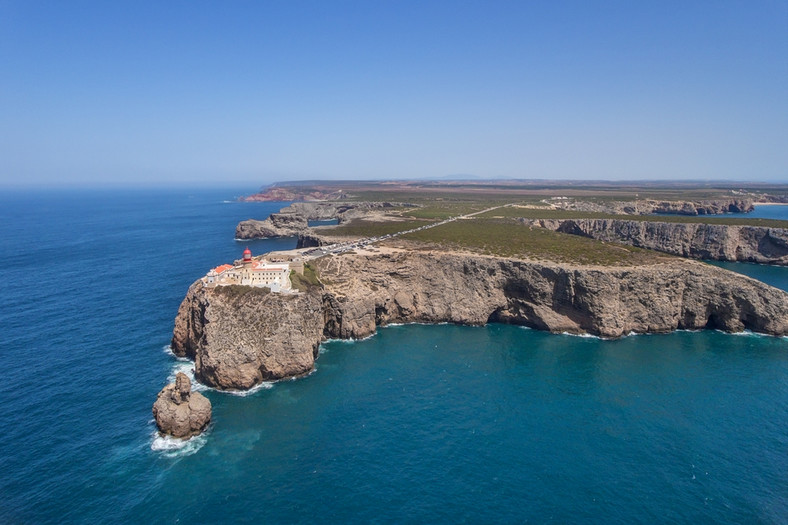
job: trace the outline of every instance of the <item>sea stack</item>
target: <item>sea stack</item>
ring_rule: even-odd
[[[160,391],[152,409],[155,420],[160,433],[179,438],[188,438],[200,434],[210,422],[212,409],[210,401],[204,396],[198,392],[191,392],[191,384],[189,379],[185,374],[178,372],[175,383],[169,384]]]

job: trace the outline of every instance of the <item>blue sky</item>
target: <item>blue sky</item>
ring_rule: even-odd
[[[788,1],[478,1],[154,2],[0,1],[0,185],[259,184],[279,180],[314,178],[366,179],[432,177],[460,174],[499,178],[609,179],[718,179],[788,181]]]

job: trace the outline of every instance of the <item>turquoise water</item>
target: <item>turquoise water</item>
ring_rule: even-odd
[[[308,221],[308,226],[313,227],[320,226],[337,225],[338,223],[338,219],[330,219],[328,220],[320,220]]]
[[[214,406],[214,424],[208,433],[182,449],[166,450],[156,438],[150,410],[157,393],[178,368],[190,367],[166,352],[177,307],[189,284],[213,265],[236,258],[245,245],[231,240],[237,220],[263,217],[282,204],[232,202],[232,191],[0,195],[0,258],[6,277],[0,312],[4,379],[0,385],[0,473],[0,523],[168,523],[565,522],[784,523],[788,508],[788,339],[706,332],[630,337],[614,341],[548,334],[511,326],[465,327],[448,325],[387,327],[366,341],[325,343],[315,373],[306,378],[278,383],[245,397],[206,391]],[[249,242],[254,252],[294,245],[288,240]]]
[[[788,205],[755,205],[754,211],[745,215],[754,218],[776,219],[783,220],[788,220]]]
[[[704,261],[709,264],[752,277],[772,286],[788,291],[788,268],[771,265],[763,265],[751,263],[720,261]]]
[[[788,290],[788,269],[781,267],[769,265],[762,265],[751,263],[720,261],[706,261],[707,263],[749,276],[781,289]],[[755,210],[746,216],[754,218],[764,218],[771,219],[788,220],[788,205],[756,205]]]

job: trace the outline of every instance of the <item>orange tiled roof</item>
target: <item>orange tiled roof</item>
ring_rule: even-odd
[[[233,268],[233,266],[229,264],[224,264],[214,268],[214,270],[217,274],[221,274],[223,272],[232,268]]]

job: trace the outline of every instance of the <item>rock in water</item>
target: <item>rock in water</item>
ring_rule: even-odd
[[[160,432],[178,438],[187,438],[201,433],[211,421],[211,403],[207,398],[198,392],[191,392],[191,386],[189,378],[184,374],[179,372],[176,377],[176,382],[168,385],[161,390],[153,407],[153,414]]]

